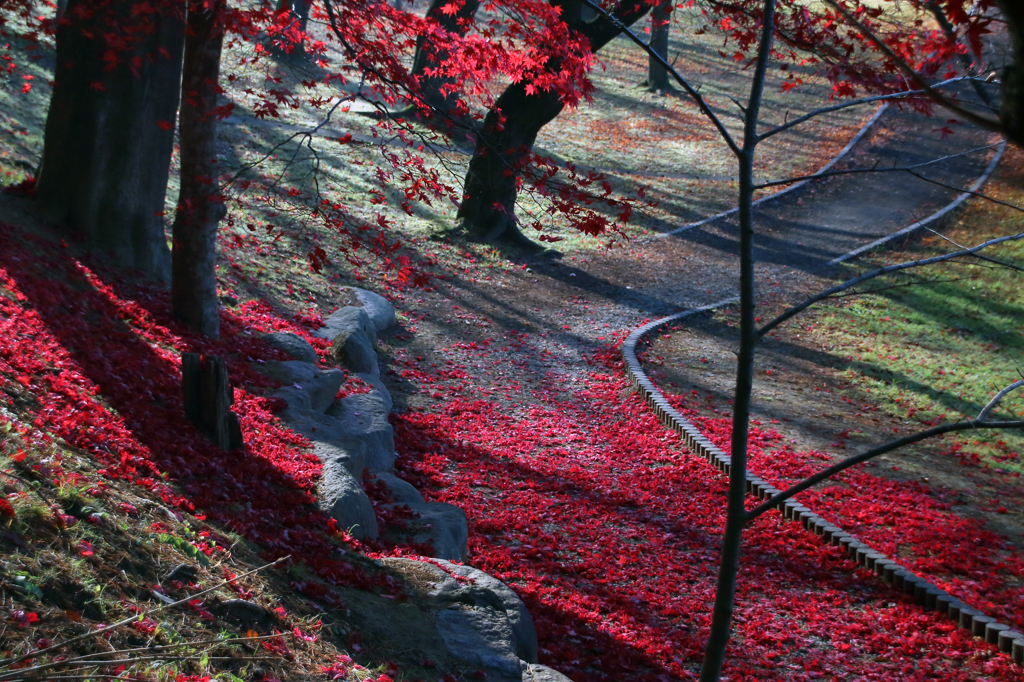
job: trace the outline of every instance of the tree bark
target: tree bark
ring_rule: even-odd
[[[743,146],[738,155],[739,175],[740,271],[740,337],[731,440],[729,482],[726,523],[723,535],[721,559],[711,623],[700,678],[701,682],[718,682],[730,636],[742,543],[742,534],[746,519],[745,503],[749,425],[755,353],[758,340],[755,313],[755,297],[756,285],[753,254],[754,216],[753,212],[754,174],[753,166],[758,138],[757,130],[767,68],[771,53],[774,27],[775,0],[764,0],[760,41],[745,114]]]
[[[53,93],[45,127],[44,148],[36,195],[43,216],[69,235],[112,257],[119,265],[136,268],[154,279],[166,281],[170,275],[170,257],[162,218],[173,142],[173,126],[178,105],[185,18],[174,1],[163,11],[133,16],[132,10],[143,2],[97,2],[93,0],[69,0],[57,29],[57,60]],[[107,69],[109,55],[118,58],[113,69]],[[123,38],[131,32],[130,45],[124,48]]]
[[[515,214],[515,203],[526,160],[541,128],[556,117],[566,105],[556,93],[543,91],[527,95],[525,83],[514,83],[504,91],[486,117],[464,183],[463,197],[457,216],[470,239],[492,243],[504,243],[511,246],[538,249],[542,248],[521,233]],[[582,4],[576,0],[552,1],[563,9],[562,18],[573,29],[587,38],[592,52],[596,52],[621,33],[621,28],[602,15],[586,19]],[[627,28],[642,17],[651,9],[645,0],[622,0],[613,13]],[[553,59],[549,67],[556,71],[560,65]]]
[[[187,22],[188,30],[185,47],[180,124],[181,189],[173,229],[172,307],[176,316],[191,327],[211,337],[219,336],[219,317],[215,270],[215,242],[218,223],[226,214],[219,188],[216,154],[217,120],[214,114],[224,29],[224,0],[197,1],[189,6]]]
[[[182,378],[183,400],[186,415],[197,427],[221,449],[228,450],[242,448],[244,444],[239,417],[229,409],[233,402],[233,394],[226,365],[220,356],[202,356],[198,353],[187,352],[182,354]]]
[[[564,109],[564,103],[556,92],[547,92],[531,95],[526,93],[524,84],[518,83],[508,87],[497,100],[494,108],[486,116],[478,144],[468,169],[464,183],[463,198],[457,214],[472,239],[489,243],[500,242],[523,248],[540,248],[519,230],[514,210],[523,166],[541,128],[556,117]],[[501,126],[502,113],[506,119]]]
[[[668,46],[670,21],[673,8],[673,0],[658,0],[651,11],[651,33],[650,46],[653,52],[666,61],[668,60]],[[649,55],[649,62],[648,77],[645,85],[650,92],[666,92],[672,89],[667,70],[653,55]]]
[[[1006,137],[1019,146],[1024,147],[1024,7],[1019,0],[1001,0],[999,4],[1006,22],[1012,45],[1011,61],[1002,75],[1001,84],[1002,98],[1001,120]]]
[[[423,101],[433,112],[432,118],[434,122],[442,124],[449,128],[469,126],[472,130],[472,123],[465,113],[457,114],[458,100],[454,95],[442,92],[455,84],[455,79],[447,75],[427,72],[445,63],[451,56],[442,43],[421,35],[417,40],[417,44],[411,74],[417,79]],[[441,28],[450,33],[460,36],[465,36],[468,30],[468,26],[480,5],[480,0],[463,0],[455,13],[447,14],[441,9],[449,4],[449,0],[433,0],[425,16],[437,22]]]

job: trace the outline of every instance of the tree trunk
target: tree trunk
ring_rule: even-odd
[[[302,35],[305,36],[307,30],[312,0],[279,0],[277,7],[277,13],[289,12],[293,20],[292,26]],[[296,56],[301,57],[305,56],[305,44],[303,39],[295,44],[291,50],[282,50],[278,48],[273,48],[275,52],[283,56],[290,54]]]
[[[170,257],[162,218],[173,142],[173,126],[178,105],[184,28],[183,11],[176,14],[177,5],[170,3],[167,10],[133,19],[132,10],[143,2],[97,2],[93,0],[69,0],[57,30],[57,60],[53,93],[45,127],[43,159],[37,185],[37,197],[43,216],[73,237],[110,256],[120,265],[136,268],[152,278],[165,281],[170,277]],[[121,36],[108,37],[115,31],[136,31],[130,48],[117,48]],[[110,70],[104,57],[115,53],[119,61]]]
[[[226,365],[220,356],[202,356],[198,353],[184,352],[181,357],[183,400],[186,415],[197,427],[221,449],[228,450],[242,448],[244,444],[239,417],[229,410],[233,402],[233,394]]]
[[[215,271],[215,242],[218,223],[226,214],[219,188],[216,154],[217,120],[213,113],[216,105],[220,58],[224,34],[224,0],[211,0],[205,5],[199,0],[189,7],[187,22],[188,32],[185,47],[180,124],[181,189],[173,229],[172,305],[175,315],[191,327],[211,337],[219,336],[219,318]]]
[[[417,79],[423,101],[433,112],[432,119],[435,123],[440,124],[450,131],[456,127],[473,129],[473,124],[466,112],[457,113],[458,101],[454,95],[443,92],[445,88],[455,85],[455,78],[441,74],[428,74],[427,70],[444,64],[451,57],[443,43],[420,36],[417,40],[417,44],[411,74]],[[449,0],[433,0],[425,16],[437,22],[442,29],[458,36],[465,36],[469,24],[480,5],[480,0],[463,0],[455,14],[447,14],[441,9],[449,4]]]
[[[701,682],[719,682],[726,649],[730,636],[742,543],[742,534],[746,519],[745,503],[750,410],[756,345],[758,340],[755,313],[755,281],[753,247],[754,227],[753,203],[754,187],[753,163],[758,142],[757,129],[766,73],[772,46],[775,0],[764,0],[761,32],[757,58],[744,119],[744,141],[739,155],[740,291],[740,337],[731,440],[730,469],[726,524],[723,536],[720,567],[710,629],[700,676]]]
[[[520,232],[514,210],[523,171],[523,163],[528,157],[539,131],[562,111],[564,104],[556,93],[543,91],[527,95],[524,83],[516,83],[509,86],[498,99],[486,118],[465,179],[463,196],[458,215],[463,228],[471,239],[535,249],[541,248]],[[562,17],[569,27],[587,37],[592,53],[597,51],[622,32],[619,26],[602,15],[595,17],[584,13],[582,4],[574,0],[551,3],[563,8]],[[646,0],[622,0],[614,10],[614,15],[627,27],[639,20],[651,9]],[[553,59],[548,68],[556,71],[560,66]]]
[[[1001,118],[1005,136],[1019,146],[1024,147],[1024,6],[1017,0],[1001,0],[999,4],[1012,42],[1012,51],[1010,63],[1001,78],[1002,102]]]
[[[485,119],[478,146],[472,159],[464,183],[463,198],[457,215],[473,239],[485,242],[500,242],[525,248],[541,248],[520,232],[515,215],[515,204],[523,166],[541,128],[556,117],[564,109],[564,103],[557,93],[549,92],[527,95],[524,83],[510,85],[503,93]],[[503,113],[505,120],[502,126],[498,126]]]
[[[668,48],[670,21],[673,5],[673,0],[658,0],[651,12],[651,38],[649,44],[653,52],[666,61],[668,57]],[[671,88],[668,72],[662,64],[653,56],[649,54],[649,68],[648,77],[645,85],[650,92],[668,92]]]

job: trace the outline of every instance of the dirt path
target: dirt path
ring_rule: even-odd
[[[554,666],[584,678],[614,679],[607,657],[636,654],[637,649],[603,640],[590,620],[573,615],[572,599],[593,599],[603,610],[620,601],[624,616],[650,624],[651,646],[683,647],[677,619],[664,619],[646,601],[664,589],[692,601],[685,627],[701,626],[697,614],[706,613],[704,577],[687,584],[642,588],[661,567],[713,562],[709,555],[663,554],[669,550],[647,535],[713,548],[719,531],[692,529],[693,517],[674,522],[669,498],[689,499],[711,520],[716,506],[698,501],[722,483],[714,473],[702,472],[689,486],[656,493],[644,518],[626,520],[630,502],[597,525],[613,526],[612,535],[594,539],[572,520],[592,515],[657,470],[681,459],[676,446],[664,439],[659,460],[640,473],[631,446],[640,458],[645,438],[661,438],[648,422],[629,416],[631,408],[606,394],[594,396],[595,360],[613,337],[654,318],[735,296],[735,228],[725,219],[690,232],[616,250],[509,264],[506,270],[468,267],[430,292],[408,292],[399,307],[409,312],[408,339],[394,342],[389,380],[401,423],[421,429],[398,446],[415,453],[409,469],[438,499],[464,505],[471,517],[471,562],[508,579],[526,597]],[[858,174],[824,181],[791,193],[759,210],[762,262],[758,274],[763,299],[793,300],[822,284],[829,259],[934,212],[959,192],[889,173],[881,178]],[[848,416],[837,400],[823,400],[813,384],[828,381],[828,354],[791,361],[783,378],[805,377],[792,391],[778,384],[759,386],[760,404],[770,410],[797,409],[798,416],[784,436],[802,450],[824,444],[827,433],[803,440],[802,426],[822,423],[830,430]],[[918,161],[940,146],[933,121],[894,110],[844,163],[845,168]],[[801,576],[793,599],[814,601],[819,589],[862,597],[873,610],[894,607],[890,593],[841,569],[807,560],[809,538],[782,540],[802,558],[783,558],[784,566],[766,569],[768,574]],[[726,395],[731,377],[730,348],[714,330],[699,337],[705,363],[682,351],[666,361],[662,378],[714,396],[708,410],[727,417]],[[629,542],[638,543],[637,572],[606,586],[571,576],[581,561],[605,567],[631,553]],[[970,185],[987,163],[991,151],[928,170],[952,186]],[[637,439],[603,461],[615,434],[634,431]],[[962,149],[988,144],[984,134],[961,135]],[[777,547],[750,553],[763,558],[789,556]],[[767,361],[780,363],[790,349],[783,341]],[[667,660],[652,652],[642,665],[656,667]],[[873,656],[863,662],[879,670],[887,661]],[[755,637],[753,619],[739,637]],[[588,635],[578,641],[568,634],[586,627]],[[680,665],[689,666],[698,654],[686,652]],[[749,598],[743,608],[758,609],[759,599]],[[811,575],[818,570],[832,571],[824,581]],[[622,626],[637,636],[644,626]],[[607,474],[623,483],[598,481]],[[695,644],[695,630],[682,639]],[[878,422],[879,433],[893,426]],[[859,606],[847,612],[856,620]]]
[[[630,330],[647,320],[730,298],[737,294],[736,226],[730,216],[682,233],[609,251],[592,252],[556,260],[522,260],[506,273],[456,276],[441,284],[436,292],[419,293],[405,306],[420,315],[412,343],[417,353],[431,354],[457,340],[478,341],[501,332],[531,332],[540,353],[529,359],[530,365],[570,376],[585,370],[583,354],[593,350],[610,331]],[[757,274],[760,296],[765,300],[799,300],[802,293],[818,288],[831,268],[826,264],[837,256],[896,231],[949,203],[960,192],[901,173],[847,175],[816,181],[781,198],[761,204],[757,212]],[[953,137],[944,140],[934,131],[936,119],[891,107],[835,170],[912,165],[977,148],[986,149],[922,168],[922,174],[952,187],[968,187],[983,171],[993,153],[989,134],[961,125]],[[398,387],[399,406],[429,407],[430,398]],[[485,368],[480,381],[498,380],[497,368]]]

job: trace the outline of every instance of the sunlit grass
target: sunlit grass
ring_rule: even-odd
[[[1022,378],[1024,371],[1024,339],[1020,325],[1024,315],[1024,297],[1020,272],[993,263],[950,265],[921,272],[921,279],[848,304],[832,306],[817,319],[816,336],[847,359],[852,392],[901,419],[920,422],[949,421],[975,417],[997,391]],[[959,244],[975,244],[1002,235],[1019,233],[1024,227],[1024,218],[1019,211],[977,199],[951,227],[942,231]],[[975,454],[985,463],[1021,471],[1017,458],[1024,449],[1024,437],[1011,432],[984,431],[952,438],[967,456]],[[1011,151],[986,191],[1013,205],[1024,199],[1021,153]],[[887,261],[895,262],[955,248],[937,236],[930,236],[921,243],[886,256]],[[986,251],[986,255],[1019,268],[1024,262],[1024,244],[1013,242]],[[992,418],[1024,418],[1024,395],[1016,392],[1007,397]]]

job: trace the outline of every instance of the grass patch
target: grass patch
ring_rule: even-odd
[[[926,424],[975,416],[997,391],[1022,377],[1024,344],[1020,322],[1024,317],[1024,298],[1019,271],[989,263],[943,265],[896,282],[899,286],[868,297],[823,307],[814,318],[814,340],[846,359],[850,395],[876,404],[889,415]],[[1022,231],[1024,217],[1018,210],[975,199],[968,208],[944,233],[955,243],[973,245],[998,236]],[[1024,447],[1024,437],[1013,432],[987,432],[947,437],[954,451],[985,466],[996,466],[1018,472],[1023,470],[1018,456]],[[985,192],[1015,206],[1024,199],[1024,154],[1011,148]],[[899,251],[884,255],[885,262],[898,262],[955,250],[951,243],[933,233]],[[1004,244],[986,251],[986,255],[1016,267],[1024,266],[1024,245],[1019,242]],[[1018,418],[1024,415],[1024,395],[1014,393],[1006,398],[994,418]]]

